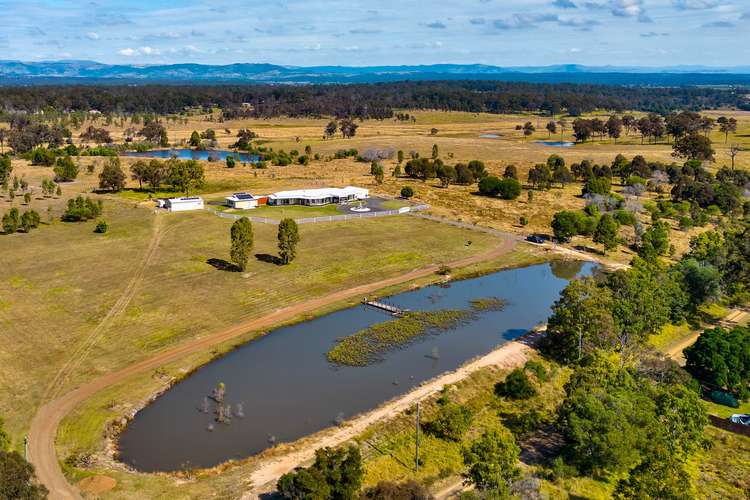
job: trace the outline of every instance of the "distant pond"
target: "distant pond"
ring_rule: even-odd
[[[174,157],[185,160],[202,160],[206,161],[210,158],[216,161],[225,161],[228,156],[233,156],[243,162],[254,163],[260,160],[257,155],[251,155],[247,153],[236,153],[232,151],[220,150],[201,150],[186,148],[178,148],[176,149],[160,149],[140,152],[136,151],[130,151],[123,153],[123,156],[151,158],[162,158],[166,159]]]
[[[553,147],[570,148],[575,146],[575,142],[565,141],[535,141],[538,143],[546,146]]]
[[[231,459],[241,459],[258,453],[275,444],[293,441],[375,408],[384,402],[406,393],[423,382],[451,370],[522,335],[548,318],[553,304],[570,279],[593,273],[594,265],[577,261],[555,261],[550,263],[502,271],[441,286],[436,285],[391,296],[386,301],[401,308],[417,311],[465,309],[476,299],[498,297],[509,302],[503,310],[487,310],[452,330],[424,337],[402,349],[388,352],[382,361],[364,367],[334,366],[327,361],[326,354],[340,338],[392,318],[383,311],[360,305],[275,330],[202,367],[167,391],[139,412],[124,430],[119,440],[120,460],[140,471],[173,471],[185,468],[211,467]],[[215,404],[206,398],[219,383],[226,384],[225,403],[231,406],[232,421],[228,424],[216,423],[214,414]]]

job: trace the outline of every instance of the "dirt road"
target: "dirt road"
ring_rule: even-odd
[[[80,498],[77,489],[68,483],[59,465],[54,445],[57,429],[63,418],[79,404],[96,393],[135,375],[149,371],[197,352],[205,351],[216,345],[240,336],[250,331],[269,328],[305,313],[309,313],[336,302],[365,296],[378,290],[434,274],[439,268],[438,263],[394,277],[364,285],[354,287],[280,309],[259,318],[249,320],[171,348],[120,370],[106,374],[40,407],[32,420],[29,434],[30,442],[29,447],[30,459],[36,469],[37,478],[49,489],[51,499],[63,499]],[[497,258],[510,251],[516,242],[509,238],[491,251],[448,263],[449,267],[458,268]]]
[[[254,486],[253,490],[244,496],[243,500],[258,499],[261,494],[273,491],[277,480],[280,476],[309,461],[314,457],[315,450],[319,448],[337,446],[352,439],[376,422],[393,418],[420,400],[438,392],[446,385],[457,383],[475,371],[490,366],[509,368],[521,365],[528,359],[529,351],[533,349],[531,345],[533,338],[527,336],[524,341],[513,341],[505,344],[494,351],[463,366],[452,372],[449,372],[423,384],[405,395],[398,398],[352,420],[344,426],[329,433],[325,433],[319,438],[305,444],[304,448],[269,460],[258,467],[250,476]]]
[[[685,358],[683,354],[684,350],[695,343],[701,332],[700,330],[694,332],[689,336],[672,346],[668,348],[665,352],[666,355],[676,361],[681,365],[685,365]],[[733,309],[720,321],[720,325],[726,327],[730,328],[735,325],[746,323],[750,315],[748,311],[740,309]]]

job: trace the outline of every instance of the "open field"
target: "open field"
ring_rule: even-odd
[[[549,118],[535,115],[500,115],[429,111],[412,112],[417,119],[416,123],[391,120],[361,122],[356,137],[322,140],[322,131],[328,119],[235,120],[218,123],[214,114],[209,122],[204,115],[190,116],[187,124],[166,122],[170,139],[176,146],[186,141],[193,130],[202,131],[210,127],[216,130],[219,147],[227,147],[235,141],[236,130],[249,127],[259,135],[258,143],[275,150],[303,150],[308,144],[321,158],[307,166],[295,165],[257,169],[240,165],[233,169],[226,168],[223,162],[205,162],[208,184],[198,192],[222,196],[238,190],[262,193],[294,188],[354,185],[368,187],[372,193],[396,198],[404,185],[414,188],[416,202],[431,204],[434,214],[519,233],[548,232],[553,213],[565,209],[578,209],[584,206],[579,183],[570,184],[564,188],[555,187],[547,191],[534,191],[533,200],[529,203],[525,189],[518,200],[508,201],[475,196],[476,185],[441,187],[437,179],[426,182],[390,175],[396,164],[395,156],[382,161],[386,174],[383,184],[378,185],[370,174],[370,163],[358,163],[353,158],[335,160],[330,159],[337,150],[354,148],[361,152],[371,149],[396,151],[403,150],[408,158],[411,150],[429,158],[433,144],[438,145],[440,158],[450,164],[478,159],[483,161],[492,175],[501,175],[506,165],[515,164],[524,182],[529,169],[554,153],[564,157],[568,165],[588,158],[596,163],[610,163],[619,152],[629,157],[642,154],[649,161],[673,162],[671,144],[666,140],[653,144],[641,144],[641,137],[634,130],[615,144],[612,140],[587,142],[571,148],[548,147],[537,142],[549,139],[543,127]],[[728,147],[735,142],[750,151],[750,112],[728,111],[712,111],[703,113],[715,118],[722,115],[732,116],[738,119],[738,130],[725,145],[723,136],[716,128],[711,135],[717,154],[716,167],[729,164]],[[687,248],[688,239],[702,229],[694,228],[686,231],[673,231],[672,236],[678,255]],[[527,139],[514,127],[527,121],[538,125],[536,133]],[[612,259],[628,263],[633,254],[622,246],[611,254]],[[148,192],[125,191],[121,196],[138,201],[148,199]],[[750,168],[750,153],[746,150],[737,156],[737,167]],[[570,125],[565,133],[552,136],[551,140],[572,140]],[[108,127],[116,139],[122,139],[122,128]],[[656,194],[647,193],[641,198],[643,202],[656,199]],[[488,133],[499,135],[497,139],[486,139],[479,136]],[[135,158],[122,158],[125,165],[133,163]],[[521,217],[528,219],[528,226],[518,224]],[[585,245],[585,241],[573,241],[574,245]],[[430,135],[433,127],[438,129],[437,135]],[[153,196],[166,196],[169,192],[160,192]],[[613,190],[618,193],[622,187],[616,184]],[[83,158],[83,163],[97,160]],[[623,228],[623,238],[630,235]]]
[[[158,247],[128,301],[91,346],[73,371],[53,389],[58,392],[106,371],[122,366],[154,351],[195,336],[328,291],[373,281],[429,264],[445,262],[487,251],[496,244],[493,237],[407,216],[337,223],[302,226],[299,257],[292,265],[282,267],[266,262],[266,255],[276,255],[276,227],[259,224],[255,226],[255,251],[258,255],[246,274],[224,271],[229,248],[229,222],[208,213],[158,214],[122,201],[105,201],[105,215],[112,229],[105,235],[93,234],[93,222],[74,224],[55,221],[28,234],[4,236],[0,282],[2,336],[6,339],[0,361],[3,392],[9,395],[0,410],[18,445],[35,405],[47,394],[49,384],[69,356],[73,355],[121,296],[153,239],[159,237]],[[50,203],[56,211],[70,189],[65,185],[62,200],[34,201],[32,205]],[[10,404],[17,399],[28,401],[27,405]]]

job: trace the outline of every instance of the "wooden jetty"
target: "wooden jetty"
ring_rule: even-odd
[[[410,311],[407,309],[403,309],[391,304],[385,302],[374,300],[370,300],[365,297],[362,302],[366,305],[385,311],[395,316],[402,316]]]

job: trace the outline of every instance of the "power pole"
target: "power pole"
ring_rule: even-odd
[[[28,443],[29,439],[27,434],[25,437],[24,435],[24,457],[28,462]]]
[[[416,472],[419,473],[419,443],[420,421],[420,404],[421,403],[417,402],[416,407],[416,416],[415,427],[416,435],[415,439],[416,445],[416,451],[415,458]]]

